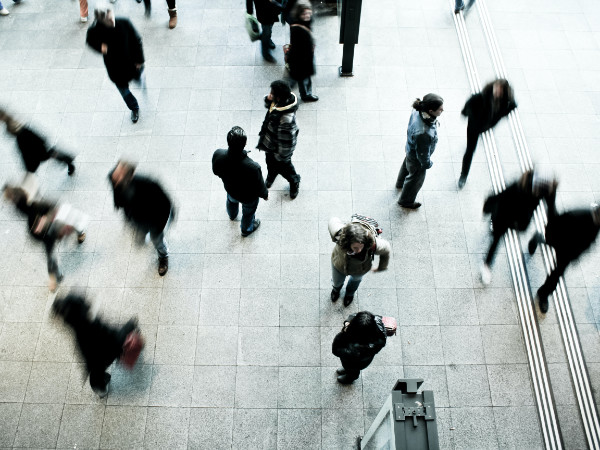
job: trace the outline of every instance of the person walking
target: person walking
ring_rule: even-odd
[[[336,373],[338,374],[337,381],[342,384],[350,384],[359,377],[360,371],[368,367],[376,355],[386,344],[387,337],[384,325],[380,316],[376,316],[367,311],[362,311],[348,317],[341,332],[337,334],[332,343],[332,353],[341,359],[342,368],[337,369]]]
[[[437,94],[429,93],[421,99],[417,99],[412,103],[413,110],[410,117],[407,132],[407,140],[405,148],[406,154],[396,181],[396,188],[403,190],[397,204],[404,208],[415,209],[420,207],[421,203],[415,201],[416,197],[424,182],[427,170],[431,168],[433,164],[431,157],[438,141],[437,130],[438,123],[437,118],[443,113],[443,99]]]
[[[263,57],[267,62],[273,63],[277,62],[270,51],[277,48],[271,39],[273,24],[279,21],[279,15],[283,8],[282,2],[275,0],[246,0],[246,10],[249,15],[254,15],[254,6],[256,9],[256,18],[261,23],[262,31],[260,38],[261,42],[261,49]]]
[[[106,370],[115,360],[124,354],[127,340],[133,334],[139,334],[137,319],[133,318],[121,327],[115,327],[106,323],[98,318],[91,319],[90,303],[83,296],[71,293],[63,298],[58,298],[53,302],[52,310],[55,315],[61,317],[65,323],[73,330],[78,349],[84,361],[86,369],[89,374],[89,380],[92,390],[101,398],[106,397],[111,376]]]
[[[299,130],[296,123],[296,112],[298,108],[297,98],[291,91],[289,84],[282,80],[277,80],[270,84],[271,91],[265,98],[265,106],[268,110],[259,133],[258,149],[266,152],[267,178],[265,187],[270,188],[278,175],[282,175],[290,184],[290,196],[293,200],[298,196],[301,177],[296,171],[291,161],[296,145]]]
[[[293,10],[293,22],[290,26],[290,48],[288,54],[288,62],[290,75],[293,80],[298,83],[301,99],[305,102],[311,102],[318,101],[318,96],[312,94],[312,83],[311,76],[315,74],[314,50],[315,45],[311,29],[312,15],[313,13],[311,5],[308,1],[300,0],[296,4]]]
[[[143,71],[145,62],[141,38],[131,22],[125,18],[115,18],[112,7],[108,5],[95,8],[95,20],[87,33],[87,44],[93,49],[103,55],[105,65],[110,79],[116,86],[131,112],[131,119],[134,124],[139,120],[139,104],[129,88],[129,82],[135,80],[143,86]]]
[[[169,20],[168,25],[169,29],[174,29],[177,24],[177,9],[175,0],[166,0],[169,16]],[[151,0],[136,0],[137,3],[144,3],[145,9],[145,16],[150,18],[151,14]],[[117,0],[109,0],[113,3],[116,3]]]
[[[0,121],[5,123],[7,132],[14,136],[27,172],[31,173],[35,173],[41,163],[50,159],[54,159],[67,165],[69,177],[75,172],[74,157],[55,148],[49,145],[45,138],[5,111],[0,108]]]
[[[526,230],[540,201],[544,200],[553,205],[558,183],[554,178],[541,176],[536,172],[531,170],[522,174],[518,180],[508,185],[505,190],[497,194],[489,196],[485,201],[483,208],[483,213],[491,215],[491,222],[492,240],[485,260],[481,270],[481,280],[484,285],[488,285],[491,281],[491,268],[497,247],[503,235],[510,229],[521,231]]]
[[[222,179],[227,194],[226,209],[230,219],[235,220],[239,211],[239,204],[242,203],[241,235],[245,237],[254,232],[260,225],[260,220],[255,217],[260,197],[267,201],[269,193],[265,185],[260,165],[251,159],[244,149],[247,142],[247,136],[241,127],[235,126],[229,132],[227,136],[228,149],[219,149],[214,152],[212,160],[212,167],[213,173]]]
[[[376,236],[372,229],[359,221],[352,221],[346,224],[340,218],[334,217],[329,220],[328,228],[332,241],[336,244],[333,249],[331,257],[332,267],[332,284],[331,301],[335,302],[339,299],[341,290],[346,278],[349,277],[343,302],[345,307],[349,306],[354,299],[355,293],[359,286],[364,275],[370,271],[379,272],[386,270],[389,262],[391,246],[387,241]],[[379,255],[379,264],[377,268],[372,268],[375,255]]]
[[[120,160],[115,168],[108,174],[113,190],[114,205],[116,209],[123,208],[126,219],[135,227],[140,241],[144,241],[148,234],[158,254],[158,275],[163,276],[168,272],[168,247],[165,237],[169,222],[174,218],[174,210],[170,199],[160,185],[155,181],[149,178],[135,174],[136,166],[132,163]]]
[[[538,244],[545,243],[554,249],[556,257],[555,267],[537,292],[540,310],[544,315],[549,310],[548,297],[556,288],[561,277],[570,263],[575,260],[594,243],[600,230],[600,206],[594,204],[591,209],[582,209],[570,211],[560,214],[556,211],[555,202],[555,196],[550,196],[547,202],[548,214],[548,221],[545,231],[545,238],[541,233],[536,233],[529,242],[528,249],[530,256],[535,253]]]
[[[464,10],[465,14],[470,9],[475,2],[475,0],[470,0],[468,1],[466,7],[464,1],[465,0],[455,0],[455,9],[454,11],[457,15],[460,11]]]
[[[496,125],[502,118],[507,116],[517,106],[514,100],[513,90],[507,80],[503,79],[498,79],[489,83],[478,93],[471,96],[467,101],[461,113],[464,116],[468,117],[467,134],[467,144],[462,164],[461,174],[458,183],[459,190],[463,188],[466,182],[470,169],[479,136]]]

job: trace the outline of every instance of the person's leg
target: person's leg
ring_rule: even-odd
[[[176,1],[174,0],[167,0],[168,11],[170,19],[169,20],[169,28],[172,29],[176,27],[177,23],[177,14]]]
[[[151,0],[143,0],[145,9],[145,13],[146,17],[150,17],[151,13]]]
[[[346,291],[345,296],[348,297],[353,297],[360,284],[362,280],[363,275],[351,275],[349,278],[346,288]]]
[[[228,194],[227,193],[226,205],[226,209],[230,220],[235,220],[238,214],[239,210],[239,202],[232,197]]]
[[[341,272],[332,264],[332,280],[331,278],[332,285],[332,289],[337,292],[339,293],[343,286],[346,276]]]
[[[455,13],[457,13],[461,10],[464,9],[464,0],[455,0]]]
[[[80,8],[80,18],[83,19],[87,19],[88,15],[88,1],[86,0],[79,0]],[[1,8],[1,3],[0,5],[0,10]]]
[[[298,81],[298,86],[301,99],[303,99],[307,97],[309,95],[307,87],[307,79],[303,79]]]
[[[258,197],[255,201],[248,203],[242,203],[242,211],[241,228],[241,232],[248,234],[255,230],[255,213],[258,206],[259,201]]]
[[[568,265],[571,261],[571,258],[562,254],[563,253],[556,252],[556,266],[548,276],[542,286],[538,289],[537,293],[540,309],[542,313],[546,313],[548,310],[548,298],[555,290],[558,284],[560,278],[564,273]]]
[[[105,369],[93,369],[90,373],[90,385],[93,391],[102,398],[108,394],[108,384],[111,378],[111,375],[105,372]]]
[[[270,48],[273,24],[262,24],[262,32],[260,37],[261,43],[261,49],[263,58],[270,62],[272,62],[275,60],[271,54],[271,48]]]
[[[176,9],[176,0],[166,0],[167,5],[169,9]]]
[[[279,161],[279,173],[289,182],[290,186],[290,198],[295,199],[299,192],[299,188],[301,177],[296,171],[291,159],[286,161]]]
[[[165,238],[164,234],[164,230],[156,234],[150,233],[150,237],[154,246],[157,251],[159,257],[159,261],[158,272],[160,276],[164,276],[168,270],[168,245]]]
[[[459,187],[464,186],[469,173],[472,161],[477,144],[479,136],[479,132],[469,125],[467,128],[467,144],[465,152],[463,159],[460,179],[459,183]]]
[[[528,251],[530,255],[534,254],[539,244],[541,244],[545,242],[544,238],[542,234],[538,232],[536,232],[530,240],[528,244]]]
[[[401,195],[397,203],[403,206],[407,206],[418,205],[415,202],[416,197],[424,182],[426,174],[426,169],[422,168],[418,160],[410,158],[406,158],[406,167],[409,173],[405,180]]]
[[[494,225],[493,237],[492,242],[489,249],[485,260],[485,264],[489,267],[492,265],[497,247],[500,241],[500,240],[507,230],[506,228],[499,229]]]
[[[123,86],[117,86],[118,90],[128,107],[131,111],[135,111],[139,110],[139,105],[136,98],[134,97],[129,88],[127,84]]]
[[[68,154],[53,148],[50,157],[64,163],[68,166],[68,174],[71,175],[75,172],[75,167],[73,164],[74,157]]]
[[[265,160],[267,168],[267,176],[265,181],[267,189],[271,187],[276,178],[279,173],[279,165],[277,160],[272,152],[266,152]]]
[[[402,189],[405,182],[405,180],[409,173],[406,166],[406,156],[400,168],[396,183],[396,189]]]

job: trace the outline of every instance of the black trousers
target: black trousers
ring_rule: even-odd
[[[467,144],[462,164],[461,177],[467,177],[469,173],[473,158],[481,131],[471,126],[467,126]]]
[[[291,184],[300,182],[300,175],[296,171],[291,161],[291,159],[286,161],[281,161],[277,160],[274,154],[268,151],[266,154],[267,176],[267,180],[274,181],[277,176],[280,175],[282,176]]]
[[[403,189],[398,203],[403,204],[407,204],[414,203],[417,195],[421,188],[425,180],[427,169],[422,168],[420,162],[415,158],[406,156],[399,172],[396,184],[396,188]]]
[[[485,261],[486,266],[490,266],[493,262],[496,250],[500,240],[509,229],[505,227],[499,228],[494,225],[492,236],[492,242],[489,249]]]
[[[369,366],[372,361],[374,357],[370,357],[372,358],[365,360],[361,360],[358,364],[356,360],[352,360],[340,358],[341,363],[346,372],[346,377],[348,381],[356,380],[359,376],[361,371]]]

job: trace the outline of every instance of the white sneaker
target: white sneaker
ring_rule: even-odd
[[[87,23],[88,21],[88,17],[80,17],[80,22],[83,23]]]
[[[481,268],[481,280],[483,284],[487,286],[491,283],[492,277],[491,271],[488,265],[487,264],[483,264]]]
[[[9,15],[9,10],[5,9],[7,8],[4,8],[0,9],[0,15],[5,16]]]

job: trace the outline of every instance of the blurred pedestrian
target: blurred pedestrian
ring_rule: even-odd
[[[311,76],[315,74],[315,70],[314,51],[315,45],[311,29],[312,17],[313,11],[310,3],[305,0],[299,0],[296,4],[292,12],[293,22],[290,26],[290,48],[288,54],[288,62],[290,75],[294,81],[298,82],[301,99],[305,102],[312,102],[318,100],[318,96],[312,94],[312,85]]]
[[[247,136],[242,128],[235,126],[229,132],[227,136],[228,149],[219,149],[214,152],[212,160],[213,173],[221,178],[227,193],[226,210],[231,220],[235,220],[239,211],[239,204],[242,203],[241,235],[245,237],[255,231],[260,225],[260,220],[254,218],[260,198],[268,200],[268,191],[265,185],[260,165],[254,161],[248,156],[248,152],[244,150],[247,140]]]
[[[350,384],[359,377],[360,371],[369,366],[375,356],[386,344],[386,333],[385,328],[380,316],[376,316],[367,311],[363,311],[348,317],[341,332],[336,335],[332,344],[332,353],[341,359],[342,368],[337,369],[337,381],[343,384]]]
[[[123,208],[126,219],[134,226],[141,241],[149,234],[152,242],[158,253],[158,275],[163,276],[168,272],[168,247],[165,237],[168,223],[174,215],[173,207],[170,199],[160,185],[155,181],[149,178],[135,174],[136,166],[132,163],[120,160],[117,165],[109,174],[109,179],[113,188],[113,195],[115,209]]]
[[[130,21],[125,18],[115,18],[113,10],[110,5],[95,7],[95,20],[87,33],[87,44],[96,51],[102,53],[109,78],[116,86],[131,112],[131,119],[134,124],[139,120],[139,104],[129,88],[129,82],[135,80],[143,86],[144,55],[142,45],[142,39]]]
[[[166,2],[168,7],[168,11],[170,19],[169,22],[169,28],[172,29],[176,27],[177,23],[177,9],[175,0],[167,0]],[[145,16],[150,18],[151,14],[151,0],[136,0],[137,3],[144,3],[145,9]],[[109,0],[113,3],[116,3],[117,0]]]
[[[483,208],[483,213],[491,215],[492,231],[492,242],[481,270],[481,279],[484,285],[491,283],[491,267],[497,246],[503,235],[510,229],[521,231],[526,230],[540,201],[544,200],[553,205],[558,183],[553,177],[545,177],[531,170],[522,174],[518,180],[507,186],[505,190],[497,194],[489,196],[485,201]]]
[[[328,228],[332,241],[336,244],[333,249],[331,257],[332,267],[332,287],[331,298],[332,302],[337,302],[346,277],[349,277],[344,298],[344,306],[350,305],[364,275],[370,271],[379,272],[386,270],[389,262],[391,246],[386,240],[378,237],[370,228],[359,222],[344,223],[341,219],[334,217],[329,220]],[[379,255],[379,264],[377,268],[372,268],[375,255]]]
[[[111,376],[106,370],[115,360],[123,355],[127,340],[133,335],[139,335],[137,320],[132,318],[123,327],[116,327],[108,324],[98,318],[92,318],[89,304],[83,296],[69,293],[66,297],[55,300],[52,306],[53,313],[62,318],[75,334],[78,349],[84,361],[92,390],[101,398],[106,397]],[[136,350],[139,354],[144,343],[140,343]]]
[[[299,193],[300,177],[292,163],[291,159],[296,146],[299,130],[296,123],[296,112],[298,108],[297,98],[291,91],[289,84],[282,80],[278,80],[271,83],[271,91],[265,98],[265,106],[268,110],[259,133],[258,149],[266,152],[267,178],[265,187],[270,188],[278,175],[282,175],[290,184],[290,198],[295,199]]]
[[[75,167],[73,163],[74,157],[55,148],[47,143],[46,139],[29,127],[0,108],[0,121],[5,122],[7,132],[16,137],[16,142],[21,154],[23,162],[27,171],[31,173],[35,173],[41,163],[51,158],[66,164],[68,169],[68,175],[72,175],[75,171]]]
[[[283,7],[282,2],[277,0],[246,0],[247,14],[254,15],[254,7],[256,7],[256,16],[262,27],[262,32],[260,37],[261,43],[261,49],[263,57],[267,62],[273,63],[277,62],[270,51],[277,48],[271,39],[273,24],[279,21],[279,15]]]
[[[465,13],[471,8],[475,1],[476,0],[470,0],[467,2],[466,9],[465,6],[464,0],[455,0],[455,14],[457,14],[461,11],[464,10]]]
[[[583,209],[570,211],[560,214],[556,211],[554,195],[547,200],[548,216],[548,221],[545,232],[545,237],[537,232],[528,243],[528,252],[533,255],[539,243],[545,243],[555,249],[556,259],[555,267],[537,292],[541,312],[545,314],[548,310],[548,297],[556,288],[561,277],[570,263],[575,260],[594,243],[600,230],[600,206],[594,204],[591,209]]]
[[[5,185],[3,189],[5,198],[12,202],[27,218],[27,222],[29,233],[34,239],[43,242],[45,248],[49,278],[49,289],[54,292],[63,278],[53,251],[56,244],[64,237],[75,232],[79,243],[83,243],[86,237],[85,231],[88,221],[87,216],[68,205],[59,205],[54,202],[39,200],[30,201],[26,191],[20,187]]]
[[[405,148],[406,155],[398,175],[395,188],[403,190],[397,203],[403,208],[416,209],[420,207],[421,203],[415,201],[416,197],[424,182],[427,170],[431,168],[433,164],[431,157],[438,141],[437,130],[438,123],[437,118],[443,113],[443,99],[438,95],[430,93],[421,99],[417,99],[412,103],[413,110],[410,117],[407,132],[407,140]]]
[[[482,91],[471,96],[467,101],[461,113],[464,116],[468,117],[467,134],[467,144],[465,153],[463,158],[461,174],[458,183],[459,190],[463,188],[466,182],[470,169],[479,136],[486,131],[492,128],[504,117],[505,117],[517,106],[514,100],[513,90],[507,80],[503,79],[498,79],[487,84]]]

